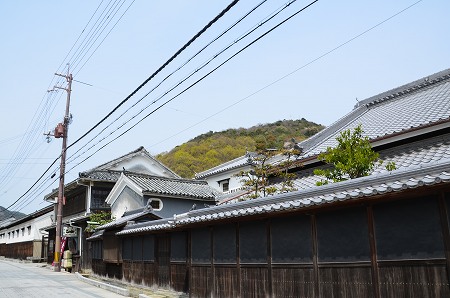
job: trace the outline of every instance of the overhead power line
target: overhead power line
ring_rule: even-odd
[[[239,2],[239,0],[235,0],[231,3],[221,12],[212,20],[197,33],[161,66],[151,75],[142,83],[129,95],[123,100],[104,117],[96,124],[80,137],[75,141],[68,146],[67,149],[71,148],[71,147],[77,143],[85,137],[95,129],[108,118],[133,96],[152,79],[162,70],[169,64],[182,52],[199,37],[210,27],[216,22],[235,5]]]
[[[116,137],[105,144],[98,149],[90,155],[72,167],[69,171],[73,169],[90,158],[104,148],[127,133],[147,118],[163,107],[167,104],[175,99],[193,87],[227,63],[241,53],[260,40],[295,16],[302,12],[320,0],[315,0],[302,8],[267,31],[255,39],[237,52],[224,61],[192,84],[184,89],[176,95],[167,100],[156,108],[154,109],[130,127]]]
[[[24,137],[22,137],[10,160],[5,166],[1,168],[0,184],[0,188],[7,186],[13,178],[14,173],[18,171],[24,160],[29,157],[32,153],[36,152],[36,145],[43,142],[42,134],[48,127],[48,119],[56,107],[62,95],[60,92],[48,93],[46,92],[37,108],[34,115],[27,128]],[[103,2],[102,0],[94,12],[86,25],[69,51],[59,66],[56,72],[58,72],[62,65],[66,64],[66,60],[69,56],[86,30],[100,8]],[[53,76],[47,89],[50,89],[54,86],[60,86],[62,82],[61,78],[56,78]],[[119,11],[117,9],[113,15],[107,15],[103,14],[99,16],[97,21],[109,18],[108,25],[111,21],[115,14]],[[113,27],[109,30],[108,35],[117,24],[126,12],[126,10],[116,22]],[[75,53],[83,47],[84,43],[82,42]],[[110,1],[104,10],[105,12],[112,2]],[[96,48],[94,52],[97,50],[106,37],[104,37],[101,43]],[[97,40],[101,35],[103,31],[101,31],[97,36]],[[128,6],[127,11],[129,8],[134,2],[134,1]],[[91,53],[88,60],[92,57],[93,53]],[[82,53],[84,58],[87,53]],[[83,67],[87,62],[85,60]]]
[[[257,29],[267,23],[297,0],[291,0],[286,3],[282,6],[270,14],[254,26],[239,37],[237,38],[230,44],[215,54],[209,59],[183,79],[167,90],[160,96],[151,102],[137,113],[127,120],[101,139],[96,143],[92,143],[92,141],[107,129],[112,123],[104,128],[95,136],[88,142],[71,155],[69,159],[72,161],[76,159],[85,154],[93,148],[97,146],[109,137],[116,133],[121,129],[128,123],[136,118],[152,105],[156,103],[176,88],[180,86],[184,82],[209,64],[209,63],[217,58],[227,50],[241,41],[252,33]],[[113,121],[115,122],[139,102],[148,96],[156,88],[153,88],[138,100],[134,105],[124,112],[117,118]],[[77,156],[74,156],[81,150],[89,144],[92,144],[89,148]],[[162,83],[160,83],[156,86],[158,86]]]
[[[400,14],[411,8],[419,3],[424,0],[420,0],[407,7],[373,26],[348,40],[342,43],[329,51],[318,57],[289,73],[269,84],[259,89],[251,94],[247,96],[227,107],[221,110],[201,121],[183,130],[182,132],[200,123],[241,102],[249,98],[289,76],[302,69],[333,52],[356,39],[364,35],[383,24]],[[111,141],[104,145],[96,151],[74,166],[67,171],[66,173],[70,171],[90,158],[105,147],[122,136],[133,128],[141,122],[146,118],[155,112],[166,104],[174,99],[183,93],[203,79],[214,71],[221,66],[219,66],[213,70],[181,92],[158,107],[148,114],[137,123]],[[255,42],[255,40],[237,53],[233,57]],[[307,5],[309,6],[318,1],[317,0]],[[287,19],[289,19],[300,12],[300,11],[296,13]],[[40,180],[45,173],[38,179]],[[168,140],[170,137],[162,141]],[[275,27],[274,28],[268,31],[272,31]],[[267,31],[264,35],[268,34]],[[232,58],[231,56],[227,61]],[[288,20],[286,20],[281,23],[283,23]],[[261,36],[257,40],[263,37]],[[25,193],[22,197],[27,194]],[[306,7],[302,9],[303,11]],[[162,142],[157,143],[158,144]]]
[[[241,17],[225,30],[208,43],[188,59],[172,72],[165,77],[154,87],[131,106],[117,117],[109,124],[100,131],[70,156],[68,160],[73,160],[72,156],[74,156],[89,144],[93,144],[87,149],[81,155],[85,153],[91,149],[121,128],[126,124],[135,118],[149,107],[154,104],[170,92],[195,74],[200,70],[208,65],[213,60],[217,58],[232,46],[236,44],[255,30],[263,25],[291,4],[297,0],[292,0],[267,17],[262,21],[261,21],[255,26],[240,37],[236,39],[229,45],[214,55],[194,71],[187,76],[172,87],[161,96],[152,102],[117,128],[107,136],[98,141],[95,145],[92,142],[109,128],[113,123],[117,121],[155,90],[165,81],[171,76],[185,66],[209,46],[223,36],[263,4],[267,1],[264,0],[251,9]]]
[[[205,26],[196,34],[185,44],[157,70],[142,83],[128,96],[103,118],[95,125],[84,134],[66,148],[66,150],[73,146],[85,137],[107,119],[118,109],[143,87],[154,77],[170,63],[182,52],[199,37],[209,28],[222,17],[234,6],[240,1],[238,0],[234,0]],[[38,182],[50,169],[53,164],[60,158],[58,156],[52,164],[40,177],[33,185],[33,186],[26,191],[23,195],[7,208],[7,209],[13,206],[31,190]]]

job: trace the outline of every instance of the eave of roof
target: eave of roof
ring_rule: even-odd
[[[143,191],[141,192],[145,195],[156,195],[173,196],[183,198],[215,200],[219,193],[214,189],[208,185],[206,181],[177,178],[172,178],[124,172],[124,175],[139,186]]]
[[[335,139],[340,131],[353,128],[360,124],[368,137],[375,141],[414,132],[420,133],[423,128],[438,127],[439,124],[450,122],[450,68],[435,74],[369,98],[359,103],[352,111],[312,137],[297,144],[305,150],[302,158],[312,157],[335,145]]]
[[[133,151],[117,158],[107,162],[87,171],[88,172],[96,171],[101,170],[106,170],[109,168],[122,161],[130,159],[135,156],[142,155],[143,155],[154,161],[154,162],[158,164],[162,167],[168,172],[175,176],[176,177],[180,177],[179,175],[174,172],[169,168],[151,155],[149,153],[143,146],[140,146],[140,147]]]
[[[188,224],[249,216],[260,214],[299,210],[314,206],[318,206],[350,200],[361,199],[393,192],[399,192],[418,187],[434,185],[440,183],[450,183],[450,159],[446,159],[440,162],[417,166],[413,166],[406,169],[364,177],[327,185],[259,199],[218,206],[205,209],[192,211],[161,222],[157,222],[135,226],[130,226],[116,234],[123,235],[155,230],[165,230]]]
[[[221,173],[238,168],[243,167],[250,165],[253,165],[253,162],[252,157],[256,155],[256,154],[252,152],[248,152],[244,155],[224,163],[212,168],[202,172],[198,173],[195,175],[195,179],[203,179],[210,176]]]
[[[144,208],[141,212],[128,215],[129,216],[124,216],[111,222],[101,226],[97,227],[96,230],[106,230],[119,227],[124,226],[126,225],[128,221],[132,221],[145,218],[150,217],[154,219],[160,219],[161,217],[155,214],[152,209],[150,209]]]

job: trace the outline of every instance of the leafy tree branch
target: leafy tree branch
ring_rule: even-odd
[[[372,171],[377,163],[381,164],[383,160],[379,160],[379,154],[373,150],[368,137],[363,136],[363,130],[360,124],[353,131],[349,130],[342,131],[336,139],[338,141],[338,145],[334,148],[328,147],[326,151],[318,156],[318,159],[333,166],[331,169],[315,169],[313,174],[323,176],[327,179],[316,183],[320,185],[328,184],[329,181],[335,182],[344,181],[348,179],[352,179],[369,175]],[[396,169],[395,163],[389,162],[386,166],[387,171],[391,171]]]

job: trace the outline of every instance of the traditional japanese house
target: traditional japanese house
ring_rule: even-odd
[[[227,204],[188,212],[163,219],[141,223],[128,224],[116,234],[122,241],[122,276],[129,281],[166,286],[188,293],[193,297],[450,297],[450,69],[435,74],[362,101],[348,114],[310,139],[298,144],[304,151],[290,170],[298,175],[294,181],[296,191],[258,199]],[[315,183],[324,178],[313,175],[313,169],[324,166],[316,157],[329,146],[335,146],[338,133],[355,127],[360,124],[384,162],[395,162],[396,170],[389,172],[380,165],[368,176],[320,186]]]
[[[75,180],[68,183],[64,186],[65,200],[63,207],[63,216],[62,221],[64,227],[74,227],[76,233],[72,233],[68,239],[72,245],[73,259],[73,265],[75,270],[91,268],[91,250],[86,241],[87,235],[85,232],[89,218],[92,213],[103,211],[111,211],[111,208],[106,199],[124,170],[138,174],[140,173],[173,178],[179,178],[179,176],[154,158],[142,147],[136,150],[84,172],[79,173],[79,177]],[[55,235],[55,223],[47,228],[49,234],[49,240],[50,244],[54,243]],[[56,188],[53,192],[45,196],[45,199],[50,202],[56,203],[56,198],[58,194],[58,190]],[[54,245],[48,245],[48,262],[52,263],[54,256]]]
[[[107,275],[122,278],[122,243],[119,238],[114,235],[128,223],[138,223],[156,220],[193,210],[208,208],[215,205],[219,192],[203,181],[175,178],[169,178],[150,175],[123,172],[105,201],[111,206],[111,211],[115,220],[105,225],[98,227],[96,232],[88,239],[92,244],[95,252],[92,256],[93,272],[99,275]],[[142,268],[138,266],[134,269],[132,265],[131,270],[137,273],[141,272]],[[126,241],[123,245],[127,247],[133,243]]]

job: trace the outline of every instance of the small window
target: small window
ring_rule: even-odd
[[[25,228],[22,228],[21,231],[22,232],[22,236],[25,236]]]
[[[158,211],[160,211],[162,208],[162,201],[158,199],[149,199],[151,200],[150,202],[150,206],[151,206],[153,210]]]
[[[223,190],[223,192],[225,192],[229,191],[229,182],[227,181],[228,182],[224,182],[222,186]]]
[[[216,182],[219,184],[219,188],[221,188],[223,192],[228,192],[229,190],[229,180],[231,179],[227,179],[218,181]]]
[[[28,233],[28,235],[31,235],[31,226],[29,226],[27,227]]]
[[[8,233],[8,239],[12,238],[11,237],[11,233],[9,231]]]

